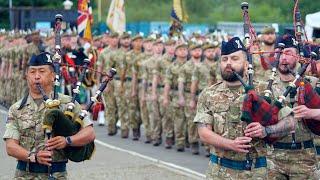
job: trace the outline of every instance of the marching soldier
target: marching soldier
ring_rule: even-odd
[[[147,105],[147,95],[148,83],[145,76],[147,67],[147,63],[146,63],[152,55],[153,54],[152,50],[153,38],[149,37],[145,39],[144,38],[143,45],[144,52],[143,55],[143,59],[137,62],[137,68],[139,69],[138,74],[140,74],[142,81],[141,86],[140,84],[139,88],[140,106],[142,123],[143,123],[145,129],[145,133],[146,139],[145,143],[151,143],[152,141],[152,133],[149,113]]]
[[[105,107],[106,114],[105,112],[105,117],[108,122],[108,135],[111,136],[115,135],[117,133],[117,129],[116,124],[118,119],[117,114],[117,106],[115,97],[114,92],[115,89],[113,81],[108,86],[106,90],[103,94],[105,101],[106,109]],[[116,56],[118,49],[119,42],[118,33],[111,33],[110,36],[109,46],[105,48],[104,49],[101,53],[98,59],[98,64],[97,64],[99,68],[98,71],[103,73],[104,69],[109,69],[113,67],[114,67],[114,57]],[[98,77],[99,80],[101,80],[101,77]]]
[[[188,45],[183,43],[178,45],[175,50],[176,59],[170,66],[166,73],[165,82],[163,106],[170,106],[170,115],[173,119],[175,138],[175,142],[176,148],[178,152],[183,152],[185,148],[185,137],[186,119],[184,111],[184,102],[180,101],[178,90],[178,85],[181,80],[177,80],[182,72],[183,65],[187,62],[188,50]]]
[[[140,130],[141,120],[139,104],[139,98],[138,94],[139,80],[139,68],[137,67],[137,63],[142,60],[144,56],[142,52],[142,45],[143,37],[139,34],[138,34],[132,38],[132,50],[127,53],[126,57],[127,65],[128,65],[127,69],[126,74],[131,80],[126,83],[128,83],[127,87],[129,87],[126,94],[128,101],[127,101],[129,109],[128,116],[131,129],[132,127],[133,135],[133,140],[138,140],[140,137]],[[141,84],[141,80],[140,78],[140,82]]]

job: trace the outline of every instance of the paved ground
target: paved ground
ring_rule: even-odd
[[[177,153],[174,149],[166,150],[163,146],[155,147],[149,144],[144,144],[142,138],[139,142],[134,142],[130,139],[121,139],[119,135],[111,137],[106,135],[106,127],[100,127],[95,125],[97,140],[96,144],[97,146],[96,152],[92,160],[81,163],[68,163],[68,170],[70,179],[110,179],[114,180],[139,179],[147,180],[150,179],[155,180],[170,179],[174,180],[185,179],[202,179],[204,173],[209,160],[202,155],[198,156],[192,155],[188,149],[183,153]],[[11,179],[17,162],[12,158],[6,155],[4,143],[1,139],[0,144],[0,179]],[[5,124],[5,115],[0,112],[0,135],[3,135]],[[0,106],[1,111],[6,110],[1,107]]]

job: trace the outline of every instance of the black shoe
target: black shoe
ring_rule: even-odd
[[[145,142],[146,144],[150,144],[152,140],[150,137],[146,137],[146,141]]]
[[[117,130],[111,131],[109,129],[108,134],[109,136],[113,136],[117,134]]]
[[[153,142],[153,146],[159,146],[162,142],[161,138],[158,139]]]
[[[166,138],[165,147],[167,149],[171,149],[173,145],[173,138]]]
[[[138,129],[133,129],[133,139],[131,140],[136,141],[138,141],[140,136],[139,137],[140,132],[139,134]]]
[[[197,143],[191,143],[191,151],[193,155],[198,155],[199,153],[199,143],[195,142]]]
[[[205,150],[205,157],[210,157],[210,150]]]
[[[184,152],[184,147],[177,147],[177,151],[180,152]]]
[[[121,130],[121,138],[125,138],[124,139],[128,138],[129,134],[129,130]]]

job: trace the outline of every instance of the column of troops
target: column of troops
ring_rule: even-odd
[[[145,143],[152,143],[155,147],[163,143],[167,149],[175,147],[178,152],[183,152],[188,146],[193,154],[199,154],[200,143],[198,129],[195,122],[199,123],[209,116],[214,119],[213,128],[219,135],[226,136],[233,133],[237,134],[235,126],[235,131],[228,129],[233,123],[226,122],[225,118],[233,119],[237,123],[240,118],[237,98],[232,99],[239,92],[232,89],[226,91],[221,82],[227,79],[221,71],[221,61],[226,61],[220,55],[228,55],[241,50],[243,45],[236,40],[232,41],[221,50],[222,38],[213,36],[212,34],[202,35],[195,33],[188,39],[176,37],[167,38],[155,33],[145,37],[140,33],[133,35],[127,32],[120,35],[116,33],[107,33],[94,39],[91,45],[85,41],[69,34],[63,35],[62,39],[64,63],[62,92],[66,94],[72,94],[72,88],[76,82],[78,72],[85,58],[92,59],[91,69],[95,70],[88,74],[84,86],[84,95],[76,99],[81,103],[85,102],[90,93],[87,89],[94,89],[94,83],[98,83],[104,76],[104,72],[111,68],[117,68],[117,74],[112,82],[108,86],[101,99],[104,105],[98,116],[104,116],[107,124],[107,133],[111,136],[116,135],[119,129],[122,138],[129,138],[130,131],[135,142],[143,136]],[[6,105],[16,101],[24,96],[26,85],[24,78],[24,72],[26,63],[32,54],[36,54],[40,51],[52,51],[49,47],[53,47],[54,41],[53,37],[49,36],[41,40],[38,33],[23,35],[1,33],[0,38],[0,52],[1,56],[0,67],[0,92],[1,102]],[[257,52],[253,57],[255,76],[255,82],[267,82],[270,75],[269,71],[277,64],[276,55],[273,51],[277,48],[275,29],[266,26],[259,38],[251,47],[251,52]],[[308,149],[311,139],[320,152],[318,138],[310,132],[306,132],[305,127],[298,125],[297,133],[297,142],[306,142],[304,148]],[[211,148],[211,157],[222,156],[233,160],[237,153],[229,151],[221,151],[205,144],[205,156],[209,157]],[[202,98],[199,108],[198,98],[201,92],[206,90],[202,97],[206,99],[207,91],[214,88],[215,95],[209,96],[216,98],[214,114],[210,114],[210,107],[206,107],[206,100]],[[292,151],[286,148],[286,144],[292,143],[289,136],[282,139],[278,148],[287,150],[278,152],[278,159],[282,164],[282,159],[291,158],[291,154],[280,154]],[[294,39],[290,35],[279,36],[279,42],[284,42],[286,48],[296,47]],[[278,79],[274,84],[278,97],[288,83]],[[291,71],[295,71],[298,66],[296,62],[292,64],[285,57],[281,64]],[[309,73],[314,86],[320,85],[317,81],[320,67],[318,62],[318,72]],[[319,45],[315,43],[307,46],[305,56],[310,56],[307,49],[317,49],[319,59]],[[295,57],[295,52],[287,50],[286,54]],[[232,56],[232,61],[236,62],[239,56]],[[223,153],[213,156],[212,153],[218,152]],[[258,148],[256,153],[259,155],[261,149]],[[261,55],[260,51],[269,52]],[[116,126],[120,121],[120,129]],[[103,120],[98,123],[104,125]],[[142,125],[144,130],[139,130]],[[93,58],[88,54],[94,54]],[[227,37],[223,40],[232,39]]]

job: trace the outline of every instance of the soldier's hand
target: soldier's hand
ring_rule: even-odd
[[[185,99],[182,97],[180,97],[178,103],[179,107],[184,107],[185,105]]]
[[[313,109],[310,109],[304,105],[299,105],[301,106],[297,106],[293,108],[294,115],[294,119],[295,118],[299,119],[297,118],[313,119],[313,115],[317,113],[313,113],[313,111],[312,113]]]
[[[195,100],[191,100],[189,105],[191,110],[194,111],[196,108],[196,101]]]
[[[41,151],[38,151],[36,155],[36,159],[39,164],[48,165],[46,166],[51,166],[51,163],[50,163],[52,160],[51,155],[52,157],[52,151],[43,150],[39,150]]]
[[[251,145],[247,144],[251,142],[252,138],[248,137],[237,137],[236,139],[232,140],[230,145],[230,149],[236,152],[243,153],[247,153],[250,151],[247,149],[251,148]]]
[[[62,149],[66,147],[67,145],[65,138],[66,137],[61,136],[58,136],[51,138],[48,140],[46,145],[48,150],[58,149]]]
[[[152,102],[153,101],[156,101],[158,98],[156,94],[153,94],[151,97]]]
[[[265,127],[263,127],[260,123],[256,122],[253,122],[249,124],[244,131],[245,135],[245,136],[250,137],[255,137],[262,138],[266,137],[267,133],[266,135]]]

